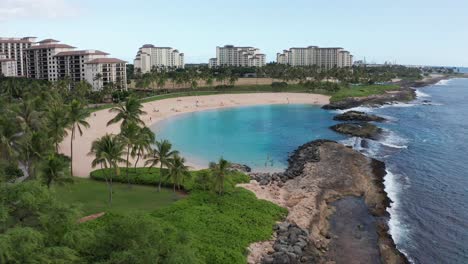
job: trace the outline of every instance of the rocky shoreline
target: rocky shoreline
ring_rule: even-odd
[[[408,263],[406,257],[398,251],[388,231],[387,223],[389,216],[386,210],[391,202],[384,189],[385,164],[377,160],[367,157],[360,153],[334,141],[324,140],[318,140],[307,143],[298,148],[290,158],[288,169],[282,174],[253,174],[253,178],[263,181],[262,186],[255,180],[248,184],[241,185],[257,194],[258,197],[269,200],[287,208],[290,212],[285,222],[277,225],[275,239],[271,241],[267,250],[258,252],[256,256],[249,257],[249,263],[328,263],[334,259],[329,259],[328,253],[332,241],[337,238],[331,236],[329,232],[329,219],[334,213],[333,202],[351,196],[363,198],[371,214],[375,219],[378,238],[378,249],[380,253],[380,259],[377,263]],[[307,245],[303,248],[304,243],[296,245],[298,241],[293,233],[301,232],[302,236],[307,233],[307,239],[302,238]],[[293,226],[295,231],[290,232],[285,226]],[[349,263],[360,263],[357,257]]]
[[[433,85],[443,80],[447,80],[454,77],[452,76],[441,76],[439,77],[426,78],[422,80],[408,81],[403,80],[395,83],[400,86],[400,89],[395,91],[389,91],[385,93],[381,94],[364,97],[354,97],[331,103],[323,106],[322,109],[337,110],[337,109],[342,110],[362,106],[374,107],[397,102],[405,102],[413,100],[417,97],[416,96],[414,88],[421,88],[427,86]],[[467,77],[467,75],[463,75],[459,77]]]
[[[249,173],[252,179],[251,183],[239,185],[254,192],[258,198],[268,200],[288,209],[289,213],[284,222],[277,225],[272,240],[251,244],[248,263],[266,263],[270,264],[289,263],[335,263],[339,260],[349,263],[387,263],[392,264],[409,263],[408,259],[397,248],[389,232],[388,223],[390,216],[387,210],[392,202],[385,191],[384,178],[387,172],[384,163],[336,142],[328,140],[316,140],[300,146],[288,160],[289,165],[285,173]],[[398,102],[406,102],[416,98],[415,89],[434,84],[442,80],[451,78],[450,75],[416,81],[401,81],[399,90],[371,96],[350,98],[323,106],[324,109],[346,109],[361,106],[373,107]],[[360,223],[352,231],[357,233],[353,236],[347,236],[344,241],[330,230],[331,221],[336,209],[334,205],[342,201],[345,207],[353,197],[358,197],[363,205],[367,220],[371,219],[372,227],[366,230],[376,236],[376,242],[361,243],[361,239],[368,239],[365,232],[359,233],[366,228]],[[384,118],[355,111],[349,111],[335,117],[335,120],[346,122],[331,128],[340,133],[374,139],[380,134],[381,129],[367,122],[385,122]],[[360,222],[359,216],[353,223]],[[349,223],[341,224],[346,228]],[[357,209],[352,207],[346,210]]]

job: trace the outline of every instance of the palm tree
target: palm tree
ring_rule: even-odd
[[[100,73],[98,73],[94,76],[93,81],[93,85],[95,88],[96,84],[95,86],[95,81],[98,81],[100,85],[100,81],[103,77],[104,76]],[[100,90],[101,87],[99,85],[98,89]]]
[[[128,123],[134,123],[138,125],[144,125],[144,122],[140,119],[140,115],[147,113],[142,110],[142,104],[137,98],[133,97],[129,97],[124,103],[119,103],[117,106],[110,109],[109,112],[114,112],[118,114],[106,124],[107,126],[122,121],[121,128],[122,128],[128,125]]]
[[[46,125],[48,129],[48,133],[53,142],[55,146],[55,150],[58,154],[59,143],[63,141],[63,140],[68,134],[66,129],[68,120],[67,119],[67,113],[64,109],[64,104],[52,104],[51,108],[47,112],[45,118]]]
[[[32,100],[26,100],[22,102],[16,110],[17,116],[17,118],[19,122],[23,128],[23,130],[32,130],[36,131],[40,130],[40,128],[42,124],[41,119],[42,113],[36,110],[35,108],[34,101]]]
[[[132,151],[131,155],[133,159],[136,157],[136,160],[134,164],[134,169],[136,173],[136,168],[139,161],[141,157],[143,157],[145,153],[148,153],[152,151],[151,146],[155,141],[155,135],[148,127],[144,127],[139,129],[139,131],[133,146],[132,147]]]
[[[132,148],[137,140],[139,136],[140,127],[137,124],[133,123],[129,123],[124,127],[122,128],[120,133],[119,136],[124,144],[126,145],[126,175],[129,187],[130,187],[129,170],[129,158],[131,154],[132,150]]]
[[[52,182],[61,183],[67,182],[71,181],[71,178],[66,176],[65,172],[68,168],[68,163],[63,156],[60,156],[55,153],[51,153],[45,160],[42,164],[41,169],[41,175],[47,186],[49,189]]]
[[[169,175],[168,175],[172,180],[174,193],[176,190],[176,185],[179,191],[180,189],[180,184],[185,180],[183,179],[188,178],[191,176],[189,172],[189,167],[185,165],[185,159],[177,154],[174,154],[170,160],[169,165]]]
[[[178,154],[178,151],[172,150],[171,151],[172,145],[168,140],[164,140],[162,141],[157,141],[156,143],[156,147],[148,157],[147,161],[145,162],[145,166],[146,165],[150,164],[150,168],[154,167],[155,166],[159,163],[160,167],[160,177],[158,187],[158,191],[162,190],[161,189],[162,180],[163,176],[163,167],[164,167],[168,168],[170,165],[170,161],[173,155]]]
[[[226,176],[227,175],[230,164],[226,159],[220,158],[219,162],[217,163],[212,162],[209,167],[213,174],[215,178],[214,180],[215,187],[215,191],[221,196],[224,192],[224,184]]]
[[[68,109],[68,113],[67,120],[71,131],[70,150],[70,157],[71,161],[70,168],[70,174],[73,178],[73,142],[75,138],[76,128],[82,137],[83,131],[82,127],[89,128],[89,123],[87,123],[85,119],[90,115],[88,111],[84,108],[80,102],[76,100],[73,100],[70,105]]]
[[[113,174],[117,174],[118,166],[119,163],[123,163],[126,161],[121,157],[124,153],[125,145],[118,136],[112,135],[106,134],[106,135],[96,140],[92,143],[91,152],[87,155],[91,155],[95,157],[92,163],[92,167],[94,168],[99,165],[104,173],[105,179],[108,186],[109,192],[109,205],[113,204],[112,203],[112,196]]]
[[[196,180],[197,185],[202,187],[203,190],[206,191],[208,186],[210,186],[210,185],[212,178],[210,171],[206,170],[201,170],[203,171],[199,171],[195,180]]]

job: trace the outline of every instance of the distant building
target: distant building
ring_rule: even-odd
[[[174,49],[170,47],[157,47],[151,44],[147,44],[140,47],[138,51],[136,57],[134,61],[134,67],[136,72],[138,69],[143,73],[150,72],[152,68],[184,68],[184,53],[180,53],[177,49]]]
[[[88,83],[92,84],[94,90],[101,90],[105,86],[109,84],[113,84],[123,89],[127,89],[126,68],[126,62],[122,60],[114,58],[97,58],[92,60],[85,63],[85,79]]]
[[[287,64],[293,66],[311,66],[316,65],[321,68],[328,69],[336,67],[351,67],[353,63],[353,56],[347,51],[342,48],[336,47],[321,48],[317,46],[311,46],[307,47],[294,47],[277,54],[277,63],[282,64]]]
[[[236,67],[260,67],[265,66],[266,62],[266,58],[265,54],[262,54],[258,48],[250,47],[238,47],[231,45],[226,45],[223,47],[216,47],[216,58],[211,58],[209,61],[209,67],[229,66]]]
[[[0,53],[0,75],[2,75],[6,77],[17,77],[18,72],[17,69],[17,61],[14,59],[8,59],[6,55],[2,53]]]
[[[62,44],[58,41],[53,39],[46,39],[37,43],[38,44],[25,49],[24,53],[26,66],[26,74],[28,78],[31,78],[44,80],[55,81],[59,80],[59,75],[57,67],[58,65],[57,58],[54,56],[61,52],[71,51],[75,49],[75,47],[66,44]]]
[[[26,68],[24,62],[24,53],[25,49],[29,48],[35,43],[36,39],[35,37],[13,38],[8,38],[0,37],[0,53],[6,57],[2,59],[4,60],[8,59],[12,59],[17,63],[16,69],[17,73],[13,76],[26,76]]]
[[[57,53],[54,57],[55,57],[57,64],[57,78],[62,79],[69,78],[72,82],[77,82],[85,80],[86,68],[86,63],[95,59],[100,58],[106,58],[109,54],[101,51],[95,50],[75,50],[71,51],[66,51]]]
[[[45,39],[25,49],[23,54],[24,60],[24,66],[26,70],[26,76],[29,78],[44,80],[55,81],[66,79],[71,80],[71,88],[76,83],[82,81],[87,81],[92,85],[94,91],[98,91],[108,84],[114,84],[118,88],[123,89],[127,89],[126,76],[126,62],[118,59],[106,57],[110,54],[96,50],[77,50],[72,46],[60,43],[58,40],[50,39]]]

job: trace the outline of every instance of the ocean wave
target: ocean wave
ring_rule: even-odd
[[[393,131],[388,129],[383,129],[384,133],[382,134],[384,135],[382,139],[378,141],[381,144],[385,146],[393,148],[404,149],[408,148],[408,140],[405,138],[399,135]]]
[[[425,98],[430,97],[432,96],[428,94],[423,92],[419,89],[417,89],[416,91],[415,89],[416,96],[419,98]]]
[[[400,245],[405,242],[405,239],[408,238],[408,234],[410,230],[408,225],[405,224],[401,218],[400,209],[400,191],[405,187],[407,188],[409,186],[404,186],[400,179],[399,175],[395,174],[389,169],[387,169],[387,173],[384,179],[385,190],[388,196],[392,202],[389,208],[387,208],[387,212],[390,214],[389,225],[389,231],[392,236],[395,243]]]
[[[441,86],[445,86],[449,84],[451,80],[449,79],[444,79],[446,80],[441,80],[434,85]]]
[[[382,105],[380,108],[398,107],[412,107],[418,105],[414,103],[405,103],[401,102],[397,102],[395,103]]]

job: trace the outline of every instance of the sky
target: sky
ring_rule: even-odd
[[[468,66],[468,0],[268,0],[242,0],[232,1],[210,0],[74,0],[0,0],[0,37],[12,37],[35,36],[40,39],[53,38],[81,49],[96,49],[111,53],[112,57],[120,58],[132,63],[138,49],[144,44],[174,47],[185,53],[185,63],[206,63],[208,59],[215,56],[215,47],[227,44],[258,47],[267,56],[267,61],[276,61],[276,53],[291,47],[311,46],[338,46],[350,51],[356,60],[364,59],[368,62],[382,63],[386,61],[409,65]]]

